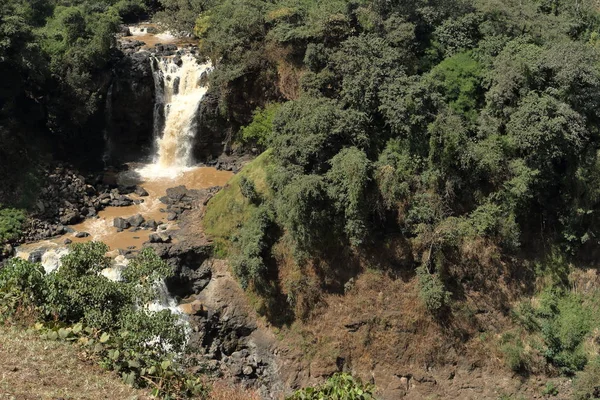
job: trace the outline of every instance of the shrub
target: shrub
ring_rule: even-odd
[[[506,365],[513,371],[518,372],[525,370],[528,364],[523,343],[520,337],[514,333],[510,332],[504,334],[501,339],[500,345],[501,343],[500,349],[503,354]]]
[[[5,208],[3,209],[0,203],[0,243],[12,241],[16,239],[20,236],[23,224],[25,221],[26,217],[25,213],[21,210],[16,209],[12,208]]]
[[[40,264],[33,264],[17,258],[12,258],[5,267],[0,269],[0,320],[4,317],[10,317],[20,310],[36,308],[42,303],[46,287],[46,283],[44,279],[44,271]]]
[[[273,130],[273,121],[280,106],[280,104],[274,103],[266,106],[262,109],[254,110],[253,119],[249,125],[245,126],[240,129],[240,137],[242,142],[248,144],[255,144],[265,149],[269,144]]]
[[[547,362],[553,365],[562,373],[566,375],[571,375],[583,369],[587,362],[587,357],[584,347],[584,342],[589,335],[594,324],[595,317],[592,309],[584,303],[584,298],[580,295],[574,293],[566,292],[562,289],[550,287],[543,292],[539,299],[539,305],[536,309],[529,303],[520,304],[514,314],[516,320],[532,334],[540,333],[543,343],[540,349]]]
[[[245,176],[241,176],[239,183],[240,190],[242,195],[252,203],[258,203],[260,200],[260,196],[257,192],[253,181]]]
[[[173,395],[193,395],[205,393],[205,386],[196,379],[189,378],[172,360],[185,349],[186,337],[185,330],[178,317],[167,310],[152,312],[139,306],[157,298],[156,284],[172,274],[172,269],[150,249],[143,249],[123,272],[124,282],[112,282],[99,273],[111,263],[105,255],[108,248],[105,244],[97,242],[73,245],[69,254],[63,257],[61,267],[55,272],[45,275],[41,265],[13,258],[0,272],[0,312],[9,317],[24,306],[36,310],[39,319],[46,322],[45,337],[49,339],[79,340],[83,344],[88,344],[104,366],[121,373],[125,382],[138,386],[152,386],[154,394],[169,398]],[[38,324],[39,330],[45,325]]]
[[[580,296],[572,293],[564,294],[555,290],[548,290],[543,295],[541,301],[540,315],[544,318],[541,331],[547,347],[545,354],[546,358],[564,374],[571,375],[583,368],[587,362],[587,357],[583,348],[583,342],[590,331],[592,326],[592,317],[591,310],[584,305]]]
[[[358,380],[354,379],[350,374],[342,373],[333,376],[327,380],[324,384],[319,387],[311,387],[300,390],[296,392],[286,400],[319,400],[323,399],[340,400],[370,400],[375,399],[374,394],[374,386],[367,384],[363,384]]]
[[[251,283],[259,290],[266,286],[267,272],[267,266],[265,260],[267,256],[266,252],[270,249],[271,244],[269,240],[268,232],[274,223],[274,211],[267,205],[262,205],[253,211],[249,219],[240,231],[239,238],[235,245],[238,254],[232,259],[232,266],[243,287],[247,288]]]
[[[447,291],[443,282],[438,274],[430,273],[426,266],[422,266],[417,269],[417,274],[419,282],[419,290],[420,288],[419,296],[429,311],[434,314],[438,314],[449,305],[451,293]]]

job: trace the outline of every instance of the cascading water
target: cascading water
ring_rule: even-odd
[[[157,135],[157,150],[154,163],[162,168],[172,167],[177,168],[188,167],[192,162],[192,141],[197,131],[197,113],[200,103],[208,88],[201,83],[201,78],[212,69],[211,63],[199,64],[193,55],[187,54],[180,57],[165,57],[153,59],[153,69],[156,92],[156,103],[154,119],[155,127],[155,135]]]

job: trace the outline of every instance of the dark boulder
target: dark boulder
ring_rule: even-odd
[[[168,234],[163,232],[158,232],[160,233],[154,233],[150,235],[149,239],[150,243],[170,243],[172,237]]]
[[[67,213],[62,217],[60,219],[60,223],[63,225],[72,225],[77,223],[81,221],[81,215],[76,211],[72,211]]]
[[[127,222],[133,227],[137,227],[135,228],[142,226],[142,225],[145,221],[144,217],[140,214],[135,215],[127,219]]]
[[[130,224],[127,219],[126,221],[124,218],[118,217],[113,220],[113,226],[117,228],[122,230],[127,229],[130,227]]]
[[[135,192],[138,196],[143,197],[145,197],[149,195],[149,194],[144,188],[140,186],[136,186]]]
[[[149,221],[145,221],[142,225],[143,228],[152,230],[156,230],[158,226],[158,224],[153,220],[147,220]]]

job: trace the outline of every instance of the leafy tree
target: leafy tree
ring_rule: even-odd
[[[271,104],[262,109],[255,110],[252,122],[248,125],[240,129],[240,135],[243,142],[248,143],[254,143],[263,148],[266,148],[271,139],[273,128],[273,122],[276,113],[279,108],[280,104]]]
[[[354,147],[350,147],[343,150],[331,159],[331,169],[327,172],[326,177],[329,182],[328,191],[329,195],[333,200],[335,209],[341,214],[345,223],[344,229],[351,243],[356,246],[363,243],[368,232],[368,204],[367,193],[371,172],[371,164],[364,152]]]

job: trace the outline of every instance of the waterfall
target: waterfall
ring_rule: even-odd
[[[200,83],[201,79],[212,67],[210,63],[199,64],[193,55],[186,54],[179,57],[162,57],[153,59],[152,64],[155,86],[156,100],[154,114],[154,123],[156,139],[156,153],[154,163],[162,168],[171,167],[181,168],[189,166],[192,162],[192,142],[197,130],[197,113],[200,103],[208,88]]]

